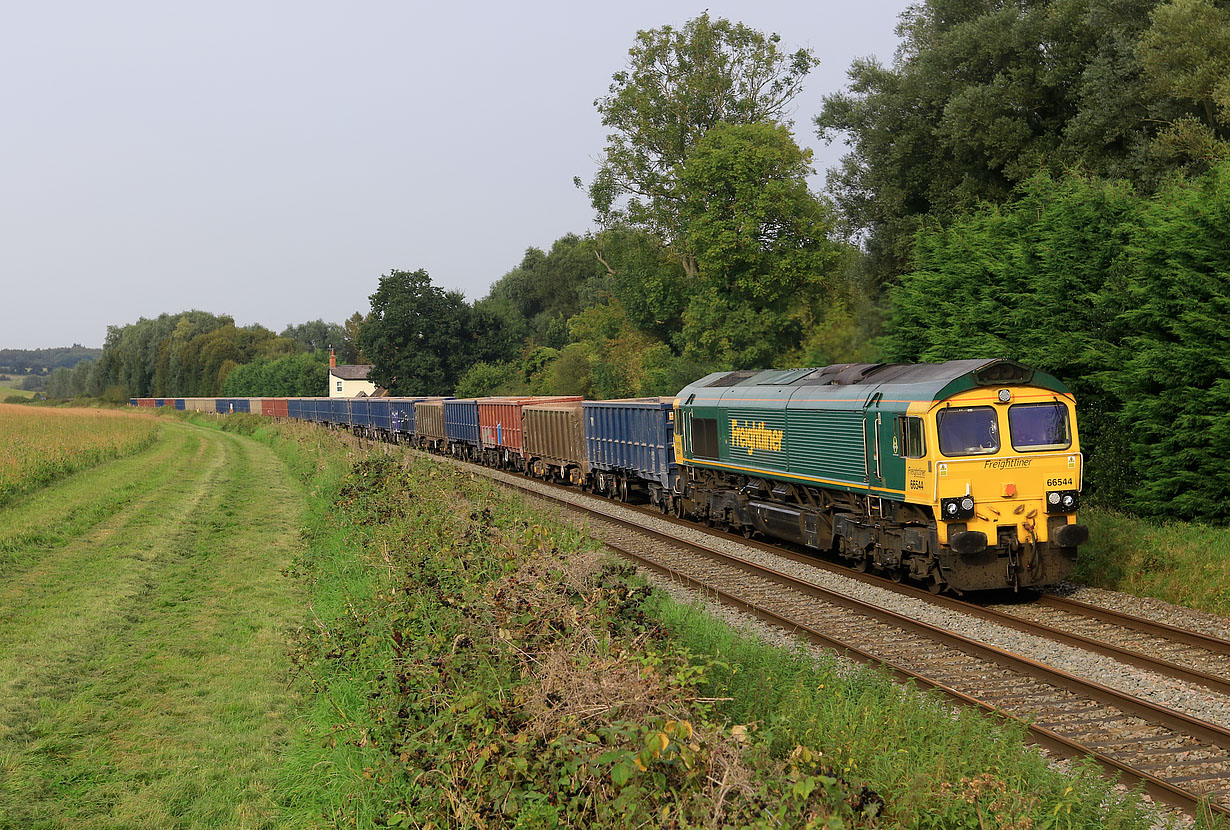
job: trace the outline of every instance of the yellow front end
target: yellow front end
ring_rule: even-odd
[[[1006,586],[1055,584],[1072,569],[1076,547],[1088,538],[1085,528],[1075,524],[1083,469],[1072,396],[1036,387],[1017,386],[997,389],[985,387],[962,392],[938,404],[912,404],[909,415],[922,417],[928,439],[925,459],[911,459],[907,465],[907,500],[932,505],[942,552],[940,566],[949,585],[961,591]]]

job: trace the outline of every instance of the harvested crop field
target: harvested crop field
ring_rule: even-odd
[[[126,456],[150,445],[159,431],[160,423],[150,416],[109,410],[34,408],[18,405],[0,404],[0,505],[18,494],[44,485],[63,475],[85,469],[106,461]]]

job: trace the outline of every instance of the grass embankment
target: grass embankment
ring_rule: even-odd
[[[137,452],[153,443],[159,430],[159,423],[151,418],[123,411],[60,409],[30,409],[24,406],[0,404],[0,506],[18,494],[42,487],[59,477]]]
[[[1152,822],[1089,766],[1065,776],[1020,743],[1022,735],[935,700],[906,693],[874,670],[849,671],[739,635],[701,612],[646,590],[627,567],[607,562],[577,530],[546,521],[479,477],[430,461],[414,460],[406,470],[396,458],[375,454],[341,478],[316,479],[307,553],[296,568],[312,587],[314,624],[301,634],[295,658],[314,690],[308,733],[294,748],[282,779],[291,822],[302,826],[543,827],[707,826],[1028,827],[1145,828]]]
[[[1134,518],[1101,509],[1083,509],[1079,517],[1090,527],[1091,541],[1080,549],[1075,579],[1084,584],[1150,597],[1222,615],[1230,615],[1230,529],[1185,522],[1157,522]]]
[[[157,441],[144,451],[94,467],[17,498],[0,510],[0,826],[7,828],[278,827],[271,791],[273,773],[290,731],[298,700],[288,686],[285,631],[305,618],[292,581],[283,574],[298,545],[304,495],[270,448],[234,435],[164,421]],[[42,410],[32,417],[58,419],[61,413]],[[106,428],[113,420],[89,417],[89,423]]]

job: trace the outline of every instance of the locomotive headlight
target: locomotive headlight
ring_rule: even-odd
[[[1000,389],[998,392],[998,398],[999,402],[1003,403],[1007,403],[1011,400],[1012,396],[1011,390],[1007,389]]]
[[[1076,511],[1079,505],[1079,493],[1073,489],[1063,491],[1049,491],[1046,495],[1046,513],[1070,513]]]
[[[969,519],[974,516],[974,500],[969,495],[942,499],[941,504],[941,514],[944,520],[949,521]]]

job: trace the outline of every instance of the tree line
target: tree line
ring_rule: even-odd
[[[702,15],[684,24],[641,31],[595,107],[609,133],[595,176],[575,183],[589,194],[597,228],[586,234],[564,234],[545,250],[532,247],[475,302],[439,286],[423,270],[394,270],[379,278],[369,311],[351,319],[350,343],[373,363],[372,379],[395,394],[581,393],[594,398],[671,393],[708,370],[858,362],[1011,356],[1058,375],[1078,392],[1090,494],[1138,513],[1224,520],[1230,510],[1230,473],[1209,460],[1230,428],[1224,315],[1230,280],[1226,194],[1230,147],[1230,17],[1227,0],[1046,0],[1025,4],[924,0],[901,16],[899,52],[891,64],[859,59],[850,67],[848,88],[829,93],[809,124],[821,140],[846,140],[850,149],[820,194],[808,189],[812,153],[799,145],[790,113],[817,56],[736,22]],[[130,389],[273,389],[295,373],[287,362],[319,351],[319,337],[294,349],[267,330],[191,327],[176,338],[177,320],[114,329],[104,350],[105,379]]]

